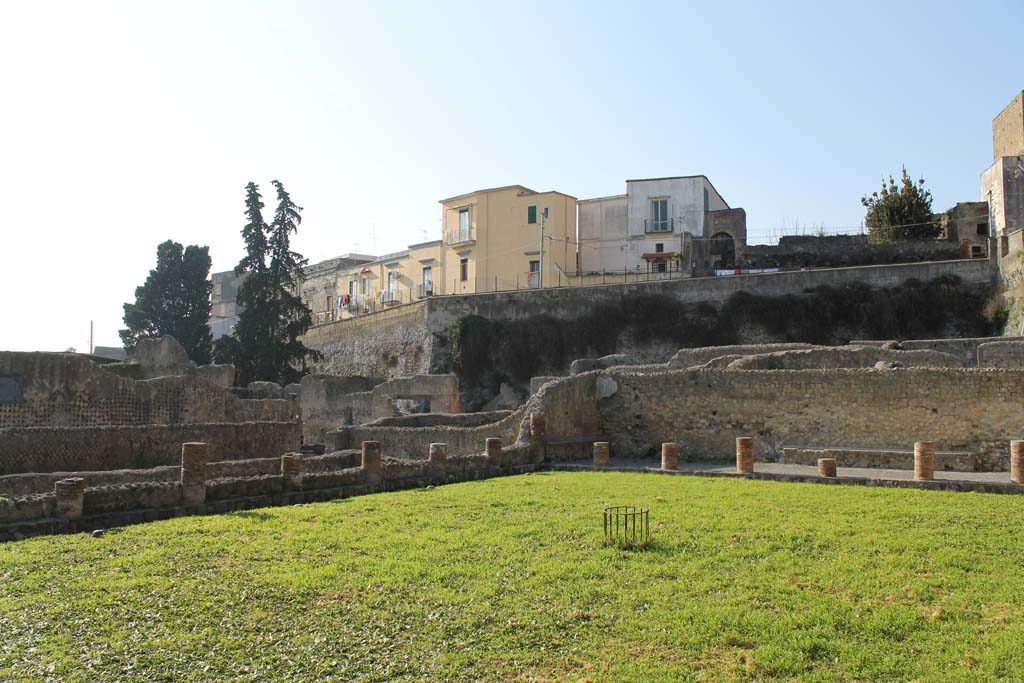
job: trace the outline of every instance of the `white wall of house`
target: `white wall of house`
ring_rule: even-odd
[[[989,202],[990,224],[990,235],[994,236],[1024,228],[1024,156],[1000,157],[981,175],[981,200]]]
[[[627,195],[578,201],[578,231],[580,270],[585,273],[607,271],[621,271],[627,267],[627,246],[626,229]]]

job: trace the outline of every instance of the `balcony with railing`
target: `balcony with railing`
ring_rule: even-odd
[[[651,218],[649,219],[645,219],[644,224],[645,233],[670,233],[674,231],[674,218]]]
[[[458,226],[445,229],[445,243],[449,246],[462,246],[475,243],[476,239],[475,228],[471,226]]]

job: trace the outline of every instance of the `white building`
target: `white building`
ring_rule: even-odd
[[[702,274],[719,267],[732,267],[746,240],[745,214],[742,209],[732,209],[707,178],[701,176],[626,180],[626,194],[578,201],[579,249],[579,267],[582,274],[609,272],[664,272],[679,271]]]

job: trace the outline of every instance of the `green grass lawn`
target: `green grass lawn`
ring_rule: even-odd
[[[167,521],[111,531],[98,540],[85,535],[39,538],[0,546],[0,681],[77,681],[761,681],[1024,681],[1024,497],[612,473],[546,473],[309,505]],[[652,547],[629,552],[602,544],[601,507],[604,502],[646,505],[651,509]]]

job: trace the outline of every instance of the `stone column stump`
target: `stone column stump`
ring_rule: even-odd
[[[1020,440],[1014,440],[1010,442],[1010,478],[1013,483],[1021,484],[1024,483],[1024,441]]]
[[[542,413],[532,413],[530,416],[530,434],[534,443],[543,447],[546,436],[546,416]]]
[[[921,441],[915,442],[914,449],[914,480],[923,481],[934,479],[935,453],[935,442],[929,441]]]
[[[500,465],[501,447],[501,439],[499,438],[491,437],[486,439],[484,452],[487,458],[488,464],[494,466]]]
[[[181,453],[181,466],[180,481],[182,489],[182,499],[184,505],[201,505],[205,502],[208,444],[201,442],[187,442],[182,444]]]
[[[382,478],[382,444],[378,441],[363,441],[361,445],[361,466],[363,470],[364,480],[367,484],[376,484],[380,482]]]
[[[56,498],[56,510],[58,515],[70,519],[76,519],[82,517],[84,501],[85,479],[77,477],[54,481],[54,494]]]
[[[736,437],[736,463],[737,473],[742,474],[751,474],[754,470],[754,460],[753,437]]]
[[[834,458],[819,458],[817,461],[819,477],[834,478],[837,476],[837,460]]]
[[[289,453],[281,456],[281,475],[284,481],[284,485],[285,489],[290,491],[301,490],[304,472],[304,463],[300,454],[296,453]]]
[[[430,443],[428,450],[428,461],[432,467],[442,467],[447,463],[448,447],[448,443]]]
[[[610,459],[610,447],[609,442],[593,442],[593,464],[599,466],[605,466],[609,465]]]
[[[533,444],[533,459],[537,462],[543,462],[546,458],[546,419],[544,413],[534,413],[530,415],[530,433]]]
[[[662,457],[661,470],[674,470],[678,468],[679,456],[680,447],[678,443],[672,442],[667,442],[662,444],[662,449],[661,453]]]

